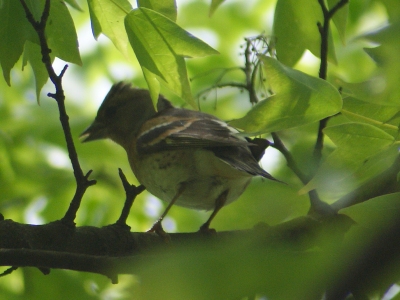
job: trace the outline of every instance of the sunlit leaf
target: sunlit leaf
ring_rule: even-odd
[[[280,61],[286,65],[293,66],[300,58],[306,49],[310,50],[315,56],[320,57],[321,39],[317,23],[323,24],[323,17],[321,8],[317,1],[301,0],[278,0],[275,11],[273,28],[274,36],[276,39],[276,46],[277,56]],[[337,63],[332,37],[329,33],[328,50],[328,59],[330,62]]]
[[[219,6],[226,0],[212,0],[211,3],[209,12],[209,16],[211,17]]]
[[[386,9],[386,13],[388,14],[389,18],[390,21],[393,22],[398,21],[400,18],[400,7],[397,0],[380,0],[379,2],[383,4],[384,5]]]
[[[40,92],[42,88],[47,81],[49,77],[47,70],[42,62],[42,58],[40,46],[31,42],[27,41],[24,48],[24,61],[29,63],[31,66],[35,75],[36,91],[37,102],[40,103]],[[50,54],[53,62],[54,58],[54,55]]]
[[[55,56],[65,61],[80,65],[82,64],[78,48],[78,40],[73,20],[65,4],[62,1],[54,0],[51,3],[50,15],[46,27],[47,41],[52,52]]]
[[[155,11],[165,16],[175,22],[176,22],[177,14],[177,10],[176,1],[174,0],[165,0],[161,1],[157,0],[137,0],[138,7],[147,8]]]
[[[110,39],[118,50],[127,58],[131,56],[128,38],[124,26],[124,19],[128,13],[132,10],[132,7],[128,0],[88,0],[88,3],[91,20],[93,34],[96,39],[102,33]]]
[[[26,17],[22,7],[19,1],[11,0],[4,0],[0,6],[0,38],[1,42],[0,53],[0,61],[4,78],[9,86],[10,84],[10,71],[13,67],[20,57],[23,51],[24,44],[29,35],[29,31],[32,31],[31,26],[26,19]]]
[[[192,97],[185,64],[184,57],[200,57],[218,53],[218,52],[200,40],[191,35],[169,19],[158,13],[145,8],[139,8],[128,14],[125,20],[126,29],[131,45],[142,68],[152,73],[180,97],[196,108],[196,105]]]
[[[400,107],[396,106],[382,105],[368,102],[364,101],[351,97],[347,97],[343,99],[343,108],[341,114],[345,116],[350,120],[356,122],[360,122],[370,124],[376,126],[381,129],[385,131],[394,137],[398,139],[399,138],[399,134],[400,114],[399,116]]]
[[[65,0],[65,2],[69,4],[72,7],[77,10],[82,12],[82,10],[80,6],[79,5],[76,0]]]
[[[263,63],[266,76],[274,95],[262,101],[253,107],[243,118],[231,121],[230,124],[249,133],[255,134],[271,132],[303,125],[314,122],[335,114],[340,111],[342,104],[342,100],[338,91],[330,84],[323,80],[284,66],[276,60],[269,57],[260,57]]]

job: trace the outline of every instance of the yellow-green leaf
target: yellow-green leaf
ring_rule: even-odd
[[[217,54],[218,52],[203,42],[184,30],[168,18],[154,11],[144,8],[138,8],[129,13],[125,19],[125,25],[129,40],[142,69],[146,69],[146,79],[149,79],[149,71],[154,75],[150,78],[155,78],[163,83],[179,96],[194,107],[197,106],[192,96],[188,79],[184,57],[200,57],[213,54]],[[154,85],[149,85],[152,95],[156,94],[151,90]]]
[[[176,1],[174,0],[165,0],[161,1],[159,0],[137,0],[138,7],[147,8],[155,11],[165,16],[175,22],[176,22],[177,14],[177,10]]]
[[[274,95],[262,101],[253,107],[243,118],[231,121],[230,124],[249,133],[256,134],[271,132],[299,126],[317,121],[335,114],[339,112],[342,106],[342,100],[340,95],[336,88],[324,80],[311,76],[285,66],[274,59],[266,56],[259,57],[263,63],[266,76]]]
[[[323,24],[323,16],[321,8],[316,0],[278,0],[275,11],[273,27],[274,36],[276,39],[276,46],[277,56],[280,61],[286,65],[293,66],[299,60],[306,49],[310,50],[315,56],[320,57],[321,38],[317,23]],[[329,32],[328,40],[328,60],[333,63],[337,63],[333,39]]]
[[[370,178],[379,174],[391,166],[398,155],[398,147],[394,143],[394,137],[379,128],[368,124],[358,123],[346,123],[325,128],[324,132],[339,147],[327,157],[318,170],[315,176],[300,192],[304,193],[309,191],[315,189],[322,195],[333,198],[338,198],[353,190]]]
[[[118,50],[127,58],[133,55],[130,50],[128,38],[124,26],[124,19],[128,13],[132,10],[132,7],[128,0],[88,0],[88,4],[91,20],[93,35],[96,38],[102,33],[110,39]]]

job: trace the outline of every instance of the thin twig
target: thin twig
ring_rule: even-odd
[[[326,80],[327,76],[328,50],[329,27],[331,19],[338,10],[346,4],[347,4],[349,0],[341,0],[333,7],[329,11],[327,7],[324,0],[318,0],[323,14],[323,24],[319,23],[317,24],[321,37],[321,43],[320,54],[321,62],[319,72],[319,78]],[[326,126],[329,118],[324,118],[326,119],[321,120],[319,125],[316,143],[314,149],[314,161],[316,166],[318,166],[320,162],[322,157],[322,153],[324,138],[323,130]]]
[[[67,69],[68,65],[66,64],[58,76],[52,67],[52,63],[50,55],[51,51],[48,45],[45,31],[50,12],[50,0],[46,0],[40,21],[35,20],[25,1],[26,0],[19,0],[25,12],[27,19],[37,33],[40,43],[42,58],[50,79],[54,85],[56,92],[54,93],[48,93],[48,96],[56,100],[58,107],[60,120],[63,130],[69,156],[72,166],[77,185],[76,191],[69,208],[62,220],[69,224],[73,224],[77,211],[79,208],[81,200],[87,188],[96,183],[94,180],[88,180],[91,171],[84,175],[79,163],[78,157],[73,140],[69,123],[69,118],[66,112],[65,103],[65,97],[62,85],[62,79]]]
[[[126,221],[128,217],[131,207],[137,195],[138,195],[145,190],[145,186],[141,185],[137,187],[133,185],[132,185],[127,181],[126,177],[121,169],[119,167],[119,175],[123,185],[125,191],[126,197],[125,203],[120,216],[116,223],[117,225],[126,226],[127,226]]]
[[[246,89],[249,93],[249,95],[250,103],[255,104],[259,101],[256,93],[253,78],[253,76],[255,72],[255,68],[251,58],[253,51],[253,47],[252,40],[248,38],[245,38],[246,44],[245,53],[244,51],[245,63],[245,68],[244,68],[246,80]]]
[[[324,0],[317,0],[320,6],[323,14],[323,24],[317,23],[321,38],[320,57],[321,60],[319,72],[319,78],[326,80],[327,76],[328,58],[328,48],[329,28],[330,22],[335,13],[349,1],[347,0],[339,0],[335,6],[329,10],[326,5]],[[320,164],[322,157],[322,152],[324,144],[324,135],[323,131],[329,121],[329,117],[320,120],[318,129],[317,138],[314,148],[313,155],[314,169],[313,173]],[[328,205],[320,200],[318,194],[314,191],[309,192],[311,204],[309,214],[315,214],[325,215],[332,212],[332,209],[327,207]]]
[[[307,184],[309,180],[307,176],[298,168],[297,164],[291,154],[285,146],[282,141],[277,134],[278,133],[272,132],[271,134],[274,141],[274,142],[271,146],[280,151],[285,158],[287,162],[287,166],[291,169],[302,182],[303,184]]]
[[[2,277],[6,276],[10,274],[14,271],[18,269],[18,266],[13,266],[7,269],[3,272],[0,275],[0,277]]]

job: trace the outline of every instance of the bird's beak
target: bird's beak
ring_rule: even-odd
[[[107,138],[107,132],[106,127],[102,123],[95,121],[90,125],[90,126],[83,131],[79,137],[80,138],[82,142],[87,142],[102,139]]]

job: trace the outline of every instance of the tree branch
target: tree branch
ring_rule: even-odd
[[[249,93],[249,95],[250,103],[254,104],[258,103],[258,98],[255,90],[254,81],[256,68],[251,60],[251,56],[253,52],[253,47],[252,40],[249,38],[245,38],[246,44],[245,53],[244,51],[245,62],[245,66],[244,70],[246,79],[246,89]]]
[[[323,24],[319,23],[317,24],[321,37],[321,41],[320,54],[321,62],[319,72],[319,78],[326,80],[327,76],[328,54],[329,25],[332,18],[337,11],[346,4],[348,3],[348,0],[339,0],[337,4],[329,10],[327,8],[324,0],[317,0],[320,6],[323,14]],[[316,142],[313,155],[316,167],[319,165],[322,157],[322,152],[323,148],[324,138],[323,130],[326,126],[329,118],[324,118],[326,119],[321,120],[319,125]]]
[[[287,166],[291,169],[302,182],[303,184],[307,184],[309,180],[307,176],[298,168],[297,164],[291,154],[285,146],[282,141],[277,134],[278,133],[272,132],[271,134],[274,141],[274,142],[271,146],[280,151],[285,158],[287,162]]]
[[[320,57],[321,60],[319,72],[319,78],[326,80],[327,76],[328,56],[328,51],[329,29],[330,22],[333,16],[337,11],[339,9],[346,4],[349,0],[340,0],[332,9],[328,10],[324,0],[317,0],[320,6],[323,14],[323,24],[317,23],[321,38]],[[320,120],[318,129],[316,142],[314,147],[313,156],[313,160],[315,167],[313,174],[320,164],[322,157],[322,153],[324,142],[324,135],[323,131],[327,124],[330,117]],[[320,213],[326,212],[330,213],[334,211],[333,209],[329,208],[320,200],[318,194],[314,191],[309,192],[311,203],[310,214],[315,212]]]
[[[129,184],[122,170],[120,168],[119,171],[119,175],[120,177],[125,191],[126,197],[125,203],[120,216],[116,223],[118,225],[123,226],[127,226],[126,221],[130,212],[131,207],[137,195],[138,195],[145,190],[145,186],[141,185],[139,187]]]
[[[128,227],[115,224],[100,228],[88,226],[72,228],[59,221],[43,225],[34,225],[22,224],[9,220],[0,221],[0,266],[24,267],[28,266],[44,269],[66,269],[90,272],[102,274],[114,279],[117,274],[135,274],[138,269],[134,268],[147,257],[163,254],[180,253],[193,247],[202,252],[207,251],[214,252],[219,250],[226,251],[226,245],[238,244],[242,250],[245,244],[249,247],[255,247],[260,250],[268,247],[281,245],[293,250],[302,250],[314,247],[318,237],[322,231],[331,230],[333,220],[317,220],[307,217],[301,217],[272,227],[265,225],[260,225],[250,230],[218,232],[212,236],[198,232],[192,233],[169,233],[171,243],[165,243],[164,238],[154,233],[146,232],[130,232]],[[340,235],[347,231],[352,223],[346,216],[340,216],[335,219],[335,228],[341,228]]]
[[[50,13],[50,0],[46,0],[40,21],[35,20],[25,1],[26,0],[20,0],[28,20],[37,33],[40,43],[42,59],[49,76],[55,87],[56,93],[48,93],[48,96],[56,100],[58,106],[60,122],[63,130],[69,156],[72,166],[77,186],[76,189],[75,194],[65,215],[62,220],[68,224],[73,225],[77,210],[79,209],[80,203],[85,192],[88,187],[95,184],[96,181],[88,179],[90,175],[91,171],[84,175],[79,162],[78,157],[72,136],[69,124],[69,118],[66,112],[64,91],[62,85],[62,79],[67,69],[68,65],[65,65],[59,75],[56,74],[52,66],[52,62],[50,56],[51,50],[48,45],[45,32],[47,23]]]

